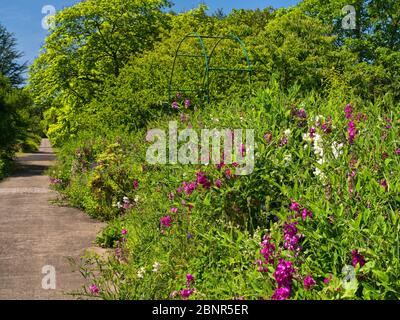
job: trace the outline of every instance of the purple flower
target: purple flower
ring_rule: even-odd
[[[356,267],[357,264],[359,264],[361,268],[365,263],[365,260],[363,256],[357,251],[359,250],[352,250],[351,255],[352,253],[352,263],[353,267]]]
[[[292,284],[293,275],[295,272],[295,268],[291,265],[294,264],[290,261],[287,261],[283,259],[281,259],[277,266],[275,271],[273,275],[278,285],[278,288],[284,288],[282,287],[290,288]]]
[[[215,182],[215,186],[218,188],[221,188],[222,183],[221,180],[217,179]]]
[[[380,185],[387,191],[388,187],[387,182],[385,179],[383,179],[380,181]]]
[[[187,299],[191,296],[194,291],[191,289],[184,289],[180,291],[180,294],[182,298],[186,300]]]
[[[173,213],[177,213],[178,212],[178,208],[174,207],[170,209],[170,212]]]
[[[196,173],[197,179],[197,183],[201,185],[207,189],[210,188],[211,184],[208,180],[206,174],[203,172],[201,171]]]
[[[177,91],[176,96],[179,100],[180,99],[182,98],[182,93],[178,92]]]
[[[133,187],[134,189],[138,189],[139,185],[139,182],[136,180],[134,180],[133,183]]]
[[[193,193],[197,186],[197,183],[196,182],[192,182],[190,183],[184,182],[183,185],[183,189],[186,195],[191,195]]]
[[[270,131],[268,132],[264,135],[264,139],[265,139],[267,143],[271,142],[272,138],[273,137],[271,132]]]
[[[191,274],[187,274],[186,277],[187,285],[189,286],[194,283],[194,276]]]
[[[344,113],[345,111],[345,116],[348,120],[349,119],[352,117],[353,108],[352,110],[352,106],[353,105],[349,104],[345,107]]]
[[[289,298],[291,293],[291,289],[288,287],[280,287],[282,288],[277,288],[274,293],[272,297],[272,300],[285,300]]]
[[[160,222],[162,226],[167,228],[171,227],[172,219],[170,216],[165,216],[167,217],[162,217],[160,220]]]
[[[302,211],[302,218],[304,222],[307,218],[308,217],[312,218],[313,216],[312,212],[306,208],[305,207]]]
[[[89,287],[89,292],[90,290],[91,294],[96,295],[98,295],[100,291],[96,284],[91,284]]]
[[[400,155],[400,148],[398,148],[395,150],[395,154]]]
[[[175,101],[172,103],[172,108],[174,109],[178,109],[179,107],[178,103]]]
[[[297,114],[299,118],[303,118],[303,119],[307,118],[307,115],[305,110],[303,109],[299,109]]]
[[[312,127],[311,127],[309,131],[309,135],[312,139],[313,138],[315,137],[316,129]]]
[[[168,195],[168,199],[172,201],[173,199],[174,201],[175,196],[173,192],[170,192]]]
[[[307,275],[304,280],[303,283],[306,290],[310,290],[312,286],[316,284],[315,280],[310,276],[312,275]]]
[[[260,260],[261,262],[260,266],[262,266],[262,264],[273,264],[275,260],[274,256],[275,254],[276,249],[275,245],[271,243],[271,236],[264,236],[261,244],[261,248],[262,248],[260,251],[261,254],[264,258],[264,262]]]
[[[186,108],[190,107],[191,105],[191,101],[187,99],[187,101],[186,99],[184,103]]]
[[[284,136],[280,138],[280,142],[279,146],[282,147],[286,145],[287,145],[288,141],[288,137],[286,136]]]
[[[190,233],[187,234],[187,239],[192,239],[193,237],[194,236]]]
[[[126,229],[122,229],[121,233],[122,235],[126,235],[128,232]]]
[[[227,168],[225,173],[226,173],[227,178],[230,179],[231,177],[231,172],[229,168]]]
[[[299,244],[300,238],[301,240],[301,235],[297,234],[298,230],[296,226],[297,222],[289,223],[285,222],[284,227],[284,240],[285,240],[284,244],[284,248],[285,248],[291,251],[299,251],[301,250],[301,246]]]

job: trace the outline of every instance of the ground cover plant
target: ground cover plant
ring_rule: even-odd
[[[400,12],[398,1],[386,1],[386,7],[367,1],[357,1],[355,6],[360,14],[355,30],[343,30],[338,23],[345,1],[328,1],[330,10],[326,10],[321,1],[304,1],[290,9],[238,10],[228,14],[207,14],[205,6],[180,14],[167,11],[168,1],[117,0],[93,2],[89,0],[66,9],[57,15],[55,28],[46,41],[43,52],[31,68],[28,88],[36,106],[43,111],[45,131],[58,149],[58,164],[50,170],[51,184],[72,205],[82,209],[91,216],[109,222],[97,238],[97,244],[113,250],[109,257],[87,255],[80,262],[80,271],[92,283],[79,294],[111,299],[397,299],[400,295],[399,269],[400,157],[400,118],[398,97],[399,69],[399,35],[393,24]],[[189,32],[204,34],[238,34],[246,44],[253,67],[253,81],[249,87],[247,78],[233,73],[213,77],[210,103],[200,94],[175,92],[170,101],[168,91],[169,73],[178,41]],[[203,164],[151,164],[146,155],[154,143],[147,134],[152,128],[168,132],[171,122],[176,122],[179,130],[246,129],[254,130],[254,144],[250,149],[241,144],[239,152],[243,155],[254,153],[254,168],[249,175],[238,175],[236,170],[240,163],[226,161],[227,154],[220,153],[220,162]],[[202,68],[197,60],[185,60],[171,80],[183,87],[196,85]],[[229,42],[221,44],[214,66],[239,66],[243,64],[242,52]],[[146,27],[128,31],[125,26],[139,19]],[[196,43],[184,48],[197,51]]]

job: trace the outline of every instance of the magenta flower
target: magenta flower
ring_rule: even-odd
[[[271,236],[267,236],[267,235],[263,237],[263,240],[261,244],[261,248],[262,248],[260,251],[261,254],[264,258],[264,262],[260,260],[261,262],[262,263],[258,265],[262,266],[264,264],[272,264],[275,262],[275,258],[274,257],[276,249],[275,245],[271,243]]]
[[[121,234],[123,235],[127,235],[128,231],[126,229],[122,229]]]
[[[189,286],[194,283],[194,276],[191,274],[187,274],[186,277],[187,285]]]
[[[310,276],[312,275],[307,275],[304,280],[303,283],[306,290],[310,290],[312,286],[316,284],[315,280]]]
[[[304,222],[307,218],[308,217],[312,218],[313,216],[312,212],[306,208],[305,207],[302,211],[302,218]]]
[[[271,299],[274,300],[285,300],[289,298],[291,293],[291,289],[288,287],[280,287],[282,288],[277,288],[274,293]]]
[[[139,185],[139,182],[136,180],[134,180],[133,183],[133,187],[134,189],[138,189]]]
[[[296,226],[297,222],[289,223],[285,222],[284,227],[284,240],[285,240],[284,244],[284,248],[285,248],[291,251],[299,251],[301,250],[301,246],[299,244],[300,238],[301,240],[301,235],[298,234],[298,230]]]
[[[199,184],[203,186],[204,188],[209,189],[211,185],[211,184],[208,180],[206,174],[203,172],[201,171],[196,173],[197,179],[197,184]]]
[[[173,213],[177,213],[178,212],[178,208],[174,207],[170,209],[170,212]]]
[[[352,144],[353,144],[357,133],[357,130],[355,125],[353,121],[351,121],[350,123],[349,121],[348,127],[349,143]]]
[[[186,195],[188,195],[188,196],[192,194],[196,188],[197,186],[197,182],[193,182],[189,183],[185,182],[183,184],[183,189]]]
[[[98,295],[100,291],[96,284],[93,284],[89,286],[89,290],[91,294],[96,295]]]
[[[300,212],[300,204],[297,202],[292,202],[290,206],[290,208],[291,210],[296,212]]]
[[[184,103],[186,108],[190,107],[191,105],[191,101],[189,100],[185,100],[185,102]]]
[[[400,155],[400,148],[398,148],[395,150],[395,154]]]
[[[221,180],[217,179],[215,182],[215,186],[218,188],[221,188],[222,183]]]
[[[352,116],[353,109],[351,104],[348,104],[345,108],[345,117],[348,119],[350,119]]]
[[[352,253],[352,263],[353,267],[356,267],[357,264],[359,264],[361,268],[365,263],[365,260],[363,256],[357,251],[359,250],[352,250],[351,255]]]
[[[182,298],[186,300],[187,299],[193,294],[194,290],[190,289],[184,289],[180,291],[180,294]]]
[[[278,285],[278,288],[287,287],[285,288],[290,288],[292,284],[293,275],[295,272],[295,270],[291,261],[287,261],[283,259],[281,259],[277,266],[275,271],[273,275]]]
[[[172,201],[173,199],[174,201],[175,196],[173,192],[170,192],[168,195],[168,199]]]
[[[231,172],[229,168],[227,168],[225,173],[228,179],[232,178],[231,177]]]
[[[331,273],[330,275],[322,281],[326,284],[327,284],[331,281],[333,276],[332,275]]]
[[[244,144],[241,144],[239,148],[239,151],[243,157],[245,156],[246,152],[246,148]]]
[[[160,222],[162,226],[167,228],[171,227],[172,219],[170,216],[165,216],[167,217],[162,217],[160,220]]]

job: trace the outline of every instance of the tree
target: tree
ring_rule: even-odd
[[[11,84],[15,86],[20,84],[24,81],[23,77],[23,73],[27,70],[27,63],[20,64],[17,60],[21,58],[24,55],[16,49],[16,40],[12,34],[7,31],[5,27],[0,24],[0,74],[8,78]]]

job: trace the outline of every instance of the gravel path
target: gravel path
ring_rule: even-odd
[[[78,258],[87,249],[94,246],[93,242],[97,233],[104,224],[90,218],[82,212],[74,208],[62,207],[50,204],[49,200],[56,198],[56,194],[49,189],[49,178],[43,175],[43,171],[56,159],[48,140],[44,138],[38,153],[23,155],[18,160],[21,167],[12,177],[0,182],[0,299],[74,299],[64,293],[80,289],[85,283],[79,272],[73,272],[71,267],[66,257]],[[43,289],[42,280],[46,275],[41,271],[50,272],[42,269],[46,265],[53,266],[55,270],[56,289]]]

